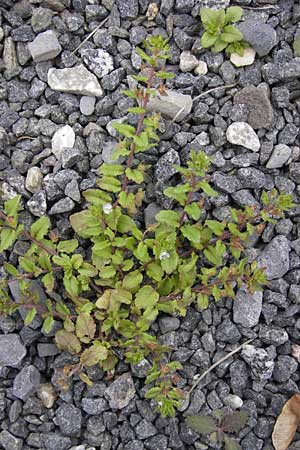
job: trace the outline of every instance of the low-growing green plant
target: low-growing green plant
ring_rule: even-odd
[[[201,20],[205,31],[201,38],[201,43],[204,48],[212,48],[212,51],[216,53],[223,51],[224,49],[227,54],[236,53],[243,57],[245,48],[249,47],[249,44],[243,40],[243,34],[233,24],[241,19],[243,12],[242,8],[235,6],[231,6],[226,11],[223,9],[215,10],[207,8],[201,8],[200,13]]]
[[[62,374],[63,386],[71,374],[78,373],[85,383],[92,384],[84,369],[97,365],[111,374],[120,358],[134,365],[147,358],[154,363],[146,381],[150,386],[147,396],[157,401],[158,410],[165,415],[173,415],[182,394],[177,387],[175,370],[181,368],[178,362],[163,363],[168,348],[160,343],[150,328],[159,313],[185,315],[187,308],[194,302],[201,308],[207,308],[209,300],[235,296],[235,287],[245,285],[252,293],[266,283],[265,273],[254,264],[248,264],[243,254],[252,234],[260,235],[266,223],[282,216],[291,205],[291,197],[275,192],[262,194],[263,209],[248,207],[243,210],[232,209],[232,219],[228,221],[211,220],[206,214],[205,203],[218,194],[210,185],[208,173],[209,159],[204,152],[192,152],[187,167],[176,167],[182,178],[182,182],[165,190],[165,195],[173,201],[174,210],[162,210],[156,216],[156,223],[146,228],[136,221],[136,210],[141,207],[144,193],[142,188],[147,167],[135,159],[135,155],[146,151],[158,143],[159,115],[146,113],[147,102],[156,92],[153,83],[173,76],[162,69],[169,50],[168,42],[159,36],[152,36],[145,41],[145,50],[136,49],[145,64],[142,73],[135,77],[139,84],[136,88],[125,90],[124,94],[136,101],[138,105],[128,110],[136,116],[136,124],[116,123],[115,128],[123,137],[117,145],[115,158],[125,157],[127,164],[102,164],[97,188],[88,190],[83,193],[87,206],[82,210],[71,215],[70,222],[74,232],[72,239],[61,240],[51,226],[49,218],[45,216],[40,218],[27,229],[19,222],[20,196],[6,201],[0,216],[0,253],[12,248],[18,239],[30,241],[30,249],[22,256],[18,256],[18,266],[5,262],[0,283],[0,314],[11,314],[21,307],[28,310],[24,323],[30,324],[37,314],[43,319],[43,329],[48,334],[57,320],[63,324],[54,336],[58,347],[78,356],[78,364],[67,366]],[[33,294],[33,280],[40,282],[47,292],[47,301],[40,301],[38,295]],[[18,304],[10,297],[11,283],[18,283],[22,294]]]
[[[204,435],[209,435],[210,440],[221,445],[224,444],[224,450],[243,450],[236,440],[232,439],[228,434],[239,433],[246,425],[248,418],[248,413],[245,411],[235,411],[232,413],[226,415],[222,410],[215,410],[212,414],[212,416],[202,415],[192,415],[187,417],[186,420],[187,425],[195,431]]]

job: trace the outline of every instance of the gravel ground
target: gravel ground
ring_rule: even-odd
[[[139,156],[151,166],[141,218],[150,224],[160,207],[169,207],[169,201],[162,193],[164,188],[178,179],[172,164],[185,164],[191,149],[204,149],[212,158],[213,184],[220,194],[211,205],[212,216],[219,219],[228,217],[229,207],[258,204],[262,189],[291,193],[297,204],[300,185],[299,111],[300,107],[300,58],[295,57],[292,44],[295,37],[299,35],[300,4],[292,0],[158,0],[153,20],[146,15],[151,0],[0,0],[0,193],[1,201],[21,193],[25,207],[21,220],[28,224],[45,213],[49,214],[60,235],[66,238],[71,230],[67,218],[82,202],[81,192],[95,185],[97,168],[104,162],[108,162],[117,140],[111,122],[125,117],[131,102],[120,93],[130,83],[130,75],[138,72],[142,61],[134,50],[148,34],[155,33],[170,37],[171,53],[168,69],[177,75],[167,85],[171,95],[169,105],[163,97],[156,106],[163,112],[160,145]],[[282,221],[266,227],[261,241],[248,255],[266,267],[269,283],[264,292],[250,296],[240,289],[235,302],[223,301],[202,312],[190,308],[185,318],[162,317],[152,326],[163,342],[175,348],[171,358],[183,362],[179,384],[183,389],[192,384],[194,375],[202,372],[246,339],[255,339],[247,348],[217,367],[195,390],[188,408],[171,419],[159,417],[152,404],[144,400],[143,378],[149,363],[145,361],[134,368],[119,362],[115,381],[107,381],[102,371],[96,368],[89,369],[88,373],[95,385],[89,388],[75,377],[68,392],[58,391],[61,368],[74,358],[58,351],[51,338],[42,333],[39,319],[25,327],[20,316],[0,318],[0,448],[6,450],[196,450],[219,448],[185,427],[184,416],[190,413],[206,413],[225,406],[235,409],[241,407],[249,412],[248,426],[239,434],[242,450],[272,450],[271,435],[275,420],[289,396],[299,391],[300,318],[300,207],[296,205]],[[238,68],[223,54],[214,55],[201,49],[199,38],[202,31],[198,15],[201,5],[227,7],[231,3],[244,7],[243,21],[239,26],[256,52],[254,64]],[[12,263],[28,249],[24,241],[16,245],[9,257]],[[199,97],[204,91],[231,85]],[[17,286],[11,286],[12,295],[18,298]],[[97,28],[96,32],[85,42],[86,37]],[[180,111],[175,123],[170,120]]]

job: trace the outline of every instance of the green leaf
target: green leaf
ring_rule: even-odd
[[[139,287],[142,282],[143,278],[143,275],[137,270],[134,271],[130,273],[125,276],[122,283],[122,287],[126,290],[130,291],[131,292],[135,292]]]
[[[65,304],[61,302],[57,302],[55,308],[57,312],[63,315],[69,316],[68,315],[70,314],[70,310],[69,309]]]
[[[68,293],[73,297],[77,297],[79,294],[79,282],[75,276],[72,276],[68,277],[64,276],[63,280],[64,286]]]
[[[37,267],[33,261],[29,260],[29,259],[24,257],[20,257],[19,260],[20,266],[28,273],[34,273]]]
[[[59,349],[67,351],[72,354],[78,354],[81,350],[81,345],[79,339],[72,333],[62,329],[58,331],[57,330],[55,337],[56,344]]]
[[[243,11],[241,7],[236,6],[232,6],[226,9],[225,18],[226,24],[237,22],[240,20],[243,14]]]
[[[201,38],[201,44],[203,48],[208,48],[212,47],[215,43],[218,37],[216,34],[211,33],[207,31],[205,31]]]
[[[207,295],[201,293],[197,295],[197,304],[200,309],[207,309],[209,305],[209,299]]]
[[[228,25],[224,27],[224,32],[222,32],[221,36],[222,40],[228,43],[232,43],[235,42],[240,41],[243,39],[243,35],[242,34],[235,26],[231,25]]]
[[[4,210],[7,216],[16,218],[19,207],[20,199],[21,201],[21,197],[22,196],[18,195],[4,202]]]
[[[100,188],[104,190],[109,192],[116,193],[120,191],[121,189],[121,182],[117,178],[108,176],[104,176],[99,180],[98,184]]]
[[[147,267],[146,272],[147,276],[157,282],[160,282],[163,276],[164,272],[161,266],[158,262],[151,262]]]
[[[43,284],[47,291],[52,292],[54,288],[54,277],[52,272],[49,272],[43,276],[41,280]]]
[[[91,387],[93,386],[93,382],[88,376],[88,375],[82,372],[79,376],[82,382],[83,381],[87,386]]]
[[[239,443],[234,440],[225,434],[223,436],[224,438],[225,450],[242,450],[242,448]]]
[[[5,261],[4,266],[4,268],[7,273],[15,277],[17,277],[19,274],[18,270],[12,265],[13,264],[7,263]]]
[[[212,48],[212,50],[214,53],[218,53],[222,51],[227,47],[228,43],[226,42],[222,39],[222,35],[220,36],[218,36],[218,37],[214,44]]]
[[[200,243],[201,241],[201,233],[199,229],[198,230],[197,225],[191,225],[187,224],[187,225],[182,226],[180,230],[183,236],[193,243]]]
[[[43,323],[43,331],[47,334],[49,334],[51,331],[54,325],[54,318],[51,316],[50,316],[46,318]]]
[[[34,319],[36,315],[37,311],[36,312],[36,308],[34,308],[30,309],[27,313],[24,321],[24,323],[26,326],[30,324]]]
[[[148,248],[146,244],[142,242],[140,242],[137,247],[133,252],[134,256],[140,261],[143,263],[145,263],[149,261],[150,259],[148,251]]]
[[[295,57],[299,57],[300,55],[300,37],[298,36],[296,36],[293,43],[293,48]]]
[[[158,302],[159,298],[159,295],[151,286],[147,285],[139,289],[135,296],[135,304],[138,308],[146,310],[149,307],[153,308],[152,307]]]
[[[217,430],[217,425],[214,419],[208,416],[193,415],[186,417],[186,420],[187,426],[191,428],[195,431],[199,433],[204,435],[212,433]]]
[[[201,209],[197,203],[195,202],[185,206],[184,210],[191,218],[198,221],[201,215]]]
[[[200,15],[202,23],[205,28],[213,23],[217,21],[217,11],[213,10],[209,8],[201,8],[200,11]]]
[[[40,218],[34,223],[33,223],[30,229],[30,233],[35,239],[39,240],[43,239],[46,234],[48,233],[50,226],[50,221],[48,217],[44,216]]]
[[[217,236],[222,236],[223,233],[226,225],[221,222],[219,222],[215,220],[206,220],[205,223],[213,233]]]
[[[131,125],[124,123],[114,122],[112,125],[113,128],[120,134],[124,135],[124,136],[129,138],[134,136],[136,131],[134,127]]]
[[[128,179],[133,181],[138,184],[139,184],[143,183],[144,179],[144,174],[138,169],[136,169],[126,168],[125,173]]]
[[[163,269],[167,274],[171,274],[172,273],[176,270],[178,263],[178,256],[176,252],[170,252],[170,257],[162,259],[161,261],[161,265]]]
[[[76,322],[76,334],[78,338],[84,342],[89,342],[89,340],[94,338],[96,330],[96,325],[94,321],[94,320],[89,313],[83,312],[78,315]]]
[[[146,112],[145,108],[139,107],[131,107],[130,109],[129,107],[127,111],[131,113],[138,114],[142,114]]]
[[[70,239],[72,240],[60,241],[57,247],[57,251],[69,254],[70,253],[72,253],[77,249],[78,245],[78,240],[76,239]]]
[[[15,230],[8,228],[4,228],[1,230],[0,237],[0,252],[2,252],[5,250],[6,250],[11,247],[14,243],[17,237]]]
[[[179,222],[180,216],[178,212],[177,211],[167,210],[163,210],[156,214],[156,221],[161,223],[166,224],[172,227],[176,228],[179,226]]]
[[[137,47],[135,48],[136,52],[141,58],[149,63],[153,62],[152,61],[152,58],[144,52],[141,48]],[[148,77],[146,80],[147,81]]]
[[[137,97],[137,95],[135,91],[127,89],[121,91],[123,95],[124,95],[130,98],[136,99]]]
[[[162,71],[158,71],[155,76],[158,78],[163,79],[171,79],[175,77],[176,75],[174,73]]]
[[[69,217],[70,222],[73,229],[79,236],[86,238],[93,236],[98,236],[101,232],[101,226],[96,216],[89,210],[84,210],[77,213],[73,214]]]
[[[116,273],[116,268],[110,265],[108,266],[104,266],[99,272],[100,277],[106,279],[108,279],[114,277]]]
[[[202,182],[199,182],[199,187],[202,189],[205,194],[209,196],[214,197],[218,196],[218,193],[210,186],[208,182],[204,181],[200,181]]]
[[[91,367],[104,360],[108,357],[108,349],[102,345],[100,344],[93,344],[92,346],[84,350],[80,358],[80,363],[85,367]]]
[[[109,176],[116,177],[122,175],[124,172],[124,166],[120,165],[122,164],[105,163],[100,166],[99,171],[103,176]],[[104,193],[100,194],[106,197],[105,202],[106,203],[110,201],[112,201],[111,200],[110,196],[108,201],[107,198],[107,194]]]
[[[98,189],[90,189],[83,192],[83,195],[87,202],[91,203],[92,205],[99,206],[103,206],[104,204],[111,203],[112,200],[110,195],[107,193]]]

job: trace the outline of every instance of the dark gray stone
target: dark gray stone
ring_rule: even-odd
[[[253,294],[249,294],[246,289],[239,289],[233,303],[233,321],[246,327],[252,327],[258,324],[262,308],[262,292],[256,292]]]
[[[23,439],[18,438],[6,430],[3,430],[0,434],[0,444],[4,450],[22,450],[23,448]]]
[[[122,19],[133,19],[137,17],[139,12],[139,7],[138,0],[129,0],[125,2],[122,0],[116,0],[116,4],[119,10]]]
[[[265,325],[261,325],[260,328],[259,333],[259,337],[265,344],[278,346],[282,345],[286,342],[287,342],[289,338],[288,334],[284,329]]]
[[[290,356],[283,355],[283,356],[280,355],[275,363],[274,371],[273,372],[273,376],[274,380],[280,383],[282,383],[288,381],[293,373],[298,369],[298,364],[294,358]]]
[[[109,408],[108,404],[106,400],[102,398],[83,398],[81,402],[82,408],[87,414],[92,415],[96,415],[101,414]]]
[[[137,438],[143,440],[148,438],[157,434],[157,430],[156,429],[153,425],[152,423],[145,419],[144,419],[140,421],[135,428],[135,432],[137,436]]]
[[[26,401],[29,397],[35,393],[40,384],[40,379],[41,377],[39,372],[34,366],[30,365],[23,368],[14,379],[13,388],[13,395],[21,400]]]
[[[70,404],[62,403],[56,411],[55,421],[60,428],[63,433],[68,436],[75,436],[80,435],[82,423],[82,413],[80,409]]]
[[[251,369],[251,375],[253,379],[261,381],[271,379],[274,367],[274,362],[272,358],[268,354],[266,350],[254,347],[253,345],[246,345],[243,349],[241,355],[244,360],[248,363]]]
[[[17,367],[22,361],[26,354],[26,349],[22,343],[18,335],[11,333],[13,334],[0,335],[0,367],[4,366]]]
[[[285,236],[276,236],[265,248],[257,259],[257,263],[260,268],[264,268],[266,276],[268,280],[272,280],[278,278],[280,278],[286,274],[289,269],[290,265],[289,257],[290,247],[289,242]]]
[[[238,24],[237,28],[242,32],[244,40],[250,44],[258,54],[259,56],[263,56],[267,55],[276,44],[277,37],[276,36],[276,32],[273,27],[259,20],[254,19],[250,19]]]
[[[173,166],[178,165],[180,165],[180,160],[179,155],[175,150],[171,149],[159,159],[155,168],[155,178],[160,181],[164,182],[168,180],[176,173],[177,173],[177,169]]]
[[[48,433],[43,433],[41,434],[41,438],[42,444],[45,450],[68,450],[70,447],[72,442],[70,438],[60,435],[56,432],[52,432]]]
[[[216,333],[216,337],[218,340],[232,344],[239,342],[241,335],[236,325],[232,323],[229,319],[225,319],[218,327]]]
[[[300,58],[295,58],[292,60],[287,62],[279,63],[268,63],[262,67],[262,73],[265,80],[268,84],[274,84],[280,81],[286,81],[290,80],[294,78],[299,78],[300,74]]]

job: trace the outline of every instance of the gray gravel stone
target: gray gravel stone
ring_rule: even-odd
[[[83,398],[81,402],[82,408],[87,414],[92,415],[96,415],[101,414],[108,409],[109,409],[108,403],[105,399],[101,398]]]
[[[13,388],[12,392],[14,396],[24,401],[26,401],[29,397],[35,393],[40,384],[41,377],[39,372],[33,365],[29,365],[24,367],[18,374],[14,379]]]
[[[290,265],[289,257],[290,247],[289,242],[285,236],[276,236],[265,248],[257,259],[257,263],[259,267],[265,269],[265,273],[268,280],[272,280],[278,278],[280,278],[286,274],[289,269]]]
[[[249,43],[258,54],[259,56],[263,56],[267,55],[276,44],[277,39],[276,32],[272,26],[261,21],[256,19],[250,19],[243,22],[239,23],[237,27],[242,33],[245,41]]]
[[[92,115],[94,112],[95,105],[96,99],[95,97],[86,96],[82,96],[80,100],[80,109],[81,113],[87,116]]]
[[[266,82],[271,85],[276,83],[280,81],[286,81],[290,80],[294,78],[299,78],[300,74],[300,58],[295,58],[292,60],[287,62],[275,63],[268,63],[262,67],[262,74]]]
[[[31,19],[31,25],[34,32],[37,33],[47,30],[51,25],[53,12],[50,9],[46,8],[40,7],[34,9],[33,12]]]
[[[48,83],[51,88],[56,91],[64,92],[97,97],[102,96],[103,92],[101,87],[95,75],[90,72],[83,65],[79,65],[75,67],[62,69],[50,68],[48,72]]]
[[[149,100],[147,107],[147,110],[151,112],[160,112],[162,115],[174,120],[176,116],[176,122],[180,122],[191,112],[193,104],[192,98],[190,95],[186,95],[167,89],[166,90],[166,95],[161,95],[159,94]]]
[[[112,56],[107,52],[102,49],[93,49],[89,48],[88,49],[84,49],[81,53],[82,58],[88,69],[92,71],[97,77],[101,79],[105,75],[109,74],[114,69],[114,65]]]
[[[198,66],[199,62],[197,58],[189,51],[183,51],[180,56],[180,70],[183,72],[189,72],[196,68]]]
[[[180,165],[180,160],[179,155],[176,150],[170,149],[167,153],[162,156],[158,161],[155,168],[155,178],[160,181],[164,182],[170,179],[173,175],[177,173],[177,169],[173,166],[178,165]]]
[[[28,170],[25,182],[25,186],[28,191],[33,193],[38,192],[41,188],[43,177],[43,176],[39,167],[32,167]]]
[[[288,341],[289,337],[287,332],[283,329],[274,327],[272,327],[265,325],[261,325],[260,328],[259,333],[259,337],[265,344],[278,346],[283,344]]]
[[[17,334],[11,333],[13,334],[0,335],[0,367],[4,366],[17,367],[22,361],[26,354],[26,348],[21,342],[20,338]]]
[[[65,168],[70,168],[72,167],[78,162],[82,159],[81,150],[75,147],[74,147],[72,148],[64,148],[61,154],[60,158],[62,163],[62,167]]]
[[[262,308],[262,292],[256,292],[253,294],[249,294],[246,289],[239,289],[233,303],[233,321],[246,327],[252,327],[258,324]]]
[[[271,379],[275,363],[272,358],[271,359],[266,350],[259,348],[254,347],[256,346],[250,345],[245,345],[241,353],[242,358],[248,363],[251,369],[251,374],[253,379],[261,381]]]
[[[129,404],[130,400],[134,398],[135,394],[135,389],[132,378],[130,373],[125,373],[119,377],[106,389],[104,394],[108,401],[111,408],[114,409],[120,409],[125,408]]]
[[[42,33],[38,34],[36,38],[32,42],[28,44],[28,48],[32,57],[35,62],[39,62],[48,60],[54,58],[61,52],[62,48],[60,44],[54,31],[53,30],[49,30]]]
[[[143,440],[148,438],[157,434],[157,430],[156,429],[153,425],[152,423],[145,419],[144,419],[140,421],[135,428],[135,432],[137,436],[137,438]]]
[[[272,123],[273,119],[273,109],[269,98],[266,92],[263,88],[252,86],[246,86],[234,96],[234,104],[245,104],[249,111],[249,113],[247,121],[251,127],[255,129],[266,128],[270,127]]]
[[[70,125],[66,125],[61,128],[58,129],[54,134],[52,138],[51,144],[52,146],[52,151],[56,157],[58,159],[62,157],[62,154],[66,148],[70,149],[74,146],[75,140],[75,134],[72,128]]]
[[[122,0],[116,0],[116,4],[119,10],[120,14],[123,19],[132,19],[137,17],[139,12],[139,7],[138,0],[129,0],[125,2]]]
[[[298,369],[298,364],[294,358],[290,356],[282,355],[283,356],[280,355],[275,363],[274,371],[273,372],[273,376],[274,380],[280,383],[282,383],[288,381],[293,373]]]
[[[75,205],[74,201],[71,198],[67,197],[60,200],[53,205],[49,211],[49,215],[60,214],[71,211],[74,209]]]
[[[273,169],[282,167],[290,158],[292,153],[292,150],[287,145],[283,144],[280,144],[275,146],[269,160],[268,161],[266,165],[267,169]]]
[[[260,148],[260,143],[257,135],[253,129],[248,123],[244,122],[234,122],[227,128],[226,135],[228,142],[233,144],[242,146],[251,150],[255,152],[258,152]]]
[[[46,196],[44,191],[40,191],[36,193],[35,193],[27,203],[27,206],[30,212],[34,215],[38,217],[42,216],[46,213],[47,209],[47,201]]]
[[[70,447],[72,442],[70,438],[63,436],[60,435],[56,432],[50,432],[48,433],[42,433],[41,435],[41,439],[43,447],[46,450],[68,450]]]
[[[7,430],[3,430],[0,434],[0,444],[4,450],[22,450],[23,448],[23,439],[21,439],[16,437],[8,431]]]
[[[239,342],[241,335],[236,325],[229,320],[230,319],[225,319],[218,327],[216,333],[216,337],[218,340],[232,344]]]
[[[151,203],[145,208],[144,213],[144,218],[146,227],[148,227],[156,222],[155,218],[157,214],[161,211],[162,207],[155,203]]]
[[[76,436],[80,434],[82,423],[82,414],[80,409],[70,404],[64,403],[56,410],[55,421],[60,428],[64,435],[71,436]]]

